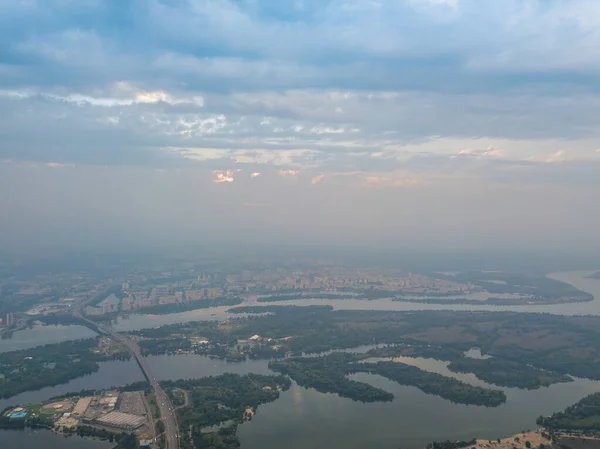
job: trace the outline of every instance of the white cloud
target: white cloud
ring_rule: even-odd
[[[164,150],[179,154],[185,158],[198,161],[207,161],[222,158],[226,156],[225,151],[221,149],[211,148],[204,148],[182,147],[165,147]]]
[[[314,185],[315,185],[321,182],[325,177],[326,176],[322,174],[317,176],[316,176],[311,179],[311,184]]]
[[[410,0],[412,4],[419,5],[444,6],[447,6],[453,8],[458,8],[459,4],[459,0]]]
[[[316,134],[341,134],[345,132],[345,128],[324,127],[313,127],[310,131],[311,133]]]
[[[121,82],[115,82],[93,94],[89,94],[74,92],[66,94],[61,92],[43,91],[39,89],[18,90],[0,90],[0,97],[4,97],[23,100],[37,96],[47,99],[62,102],[72,103],[81,106],[87,105],[110,108],[132,106],[138,104],[151,104],[163,102],[172,105],[190,105],[198,107],[204,107],[204,97],[196,95],[177,95],[171,94],[163,90],[147,91],[139,89],[129,83]]]
[[[369,175],[361,176],[361,180],[363,181],[363,185],[370,187],[389,188],[389,187],[400,188],[410,188],[419,186],[423,184],[423,180],[399,173],[393,173],[388,175]]]
[[[295,177],[299,175],[300,171],[296,170],[279,170],[278,172],[281,176],[288,177]]]
[[[468,148],[459,150],[457,154],[459,156],[471,156],[475,158],[480,160],[486,158],[503,158],[505,155],[504,151],[490,146],[485,150],[475,150]]]
[[[214,176],[213,182],[218,183],[230,183],[234,182],[234,175],[235,171],[230,169],[226,170],[213,170],[213,172],[212,172]]]
[[[251,174],[251,178],[255,178],[261,176],[261,173],[259,172],[254,172],[252,173]]]
[[[563,161],[566,159],[564,157],[566,153],[564,150],[559,150],[553,154],[548,157],[548,158],[544,161],[548,163],[559,162]]]

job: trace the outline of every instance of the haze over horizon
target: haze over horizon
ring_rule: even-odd
[[[0,2],[0,206],[0,249],[122,245],[267,244],[448,250],[591,251],[600,249],[600,68],[600,3],[587,0],[503,0],[484,2],[472,0],[27,0]]]

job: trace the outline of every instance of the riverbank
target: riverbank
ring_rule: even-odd
[[[551,445],[550,437],[541,430],[530,431],[521,432],[510,437],[502,439],[492,440],[477,439],[475,445],[470,447],[477,449],[543,449],[543,448]]]
[[[567,432],[551,433],[545,429],[538,429],[534,431],[520,432],[510,437],[496,440],[491,440],[477,439],[474,445],[469,445],[469,449],[548,449],[552,448],[589,449],[596,449],[600,448],[600,438],[593,436],[585,436]]]

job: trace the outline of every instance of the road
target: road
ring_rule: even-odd
[[[115,340],[125,345],[130,353],[136,360],[142,371],[148,380],[154,391],[162,420],[165,426],[166,449],[179,449],[179,427],[177,421],[175,409],[169,398],[162,388],[157,380],[152,374],[145,360],[142,356],[138,344],[134,341],[99,324],[84,317],[79,311],[75,311],[74,315],[82,319],[95,330],[108,334]]]
[[[145,360],[142,356],[139,347],[137,343],[115,332],[110,332],[111,336],[125,345],[131,354],[137,361],[140,367],[148,379],[155,393],[157,403],[160,410],[161,417],[165,425],[165,433],[167,444],[167,449],[179,449],[179,443],[178,425],[174,408],[169,398],[162,388],[157,380],[150,371]]]

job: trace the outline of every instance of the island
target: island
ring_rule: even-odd
[[[367,363],[369,355],[337,352],[323,357],[305,358],[297,358],[289,360],[270,362],[269,369],[288,375],[301,386],[312,387],[321,392],[338,394],[356,401],[366,402],[387,401],[393,400],[392,394],[363,382],[348,379],[347,375],[359,373],[378,374],[402,385],[413,386],[428,394],[436,395],[456,403],[494,407],[502,404],[507,400],[504,392],[470,385],[455,379],[422,370],[416,367],[397,362],[385,362]]]
[[[110,389],[97,392],[88,391],[64,395],[36,404],[26,404],[8,408],[0,413],[0,429],[45,428],[66,436],[73,435],[97,438],[117,443],[114,449],[136,449],[140,447],[149,447],[157,435],[158,423],[150,405],[152,398],[148,382],[141,382],[117,389]]]
[[[392,359],[399,357],[416,357],[429,358],[449,362],[447,366],[449,370],[458,373],[473,373],[480,379],[488,383],[500,386],[532,390],[558,383],[572,382],[574,380],[570,376],[546,370],[539,369],[525,363],[487,355],[483,355],[477,358],[467,356],[466,346],[462,344],[439,346],[411,344],[413,345],[394,345],[377,348],[371,350],[367,353],[376,357],[386,357]]]
[[[61,384],[78,377],[96,372],[99,368],[98,362],[113,360],[124,360],[129,359],[130,355],[125,349],[107,337],[97,337],[99,338],[65,342],[35,347],[30,349],[0,353],[0,398],[9,398],[23,392]]]
[[[240,444],[236,434],[238,424],[251,420],[260,405],[277,400],[281,392],[290,388],[292,382],[285,376],[269,376],[254,374],[239,375],[229,373],[218,376],[191,380],[165,381],[160,383],[172,399],[174,404],[179,404],[177,411],[181,437],[180,449],[212,448],[227,449],[238,449]]]

